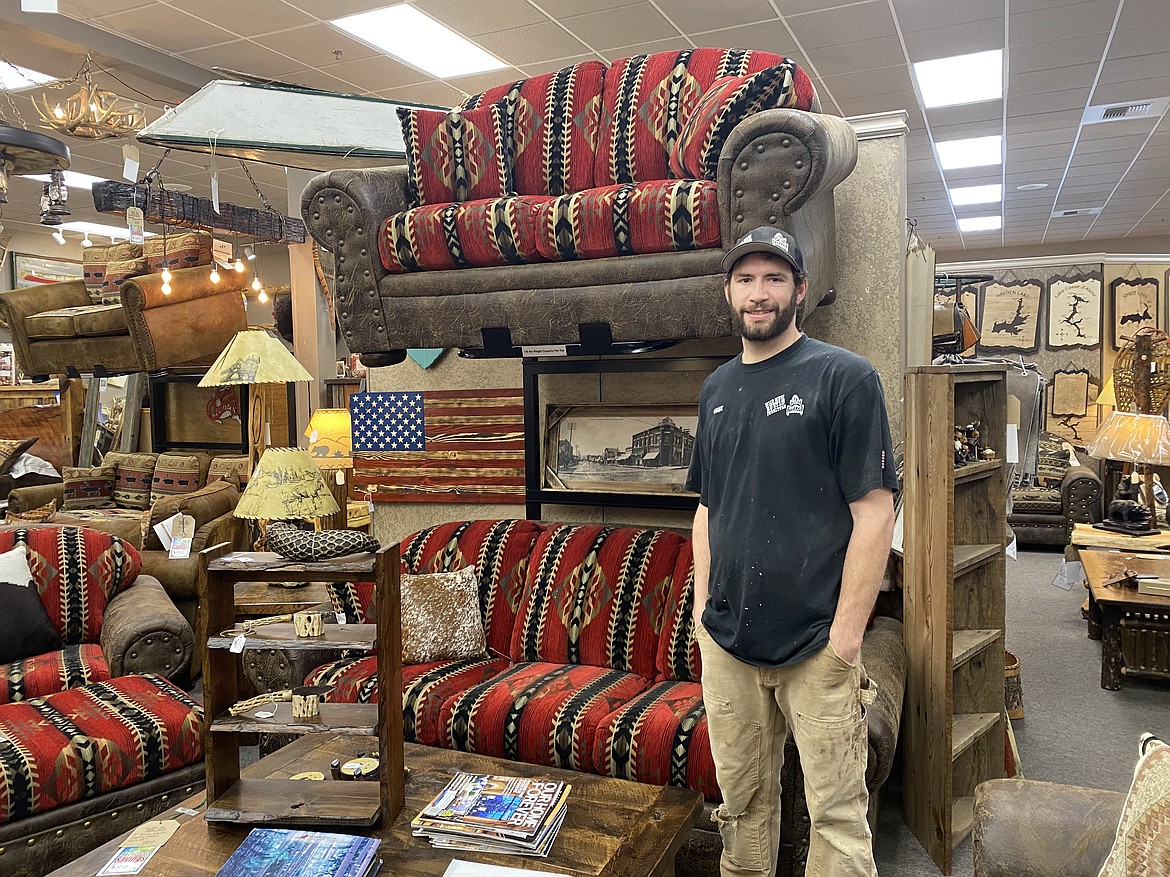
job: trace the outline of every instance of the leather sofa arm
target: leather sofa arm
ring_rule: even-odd
[[[1093,470],[1083,466],[1071,466],[1066,471],[1062,479],[1060,488],[1062,509],[1070,528],[1073,523],[1096,523],[1102,519],[1102,499],[1103,483]]]
[[[194,649],[194,635],[190,625],[174,605],[158,580],[148,575],[140,575],[133,584],[114,597],[106,606],[101,633],[101,645],[113,678],[130,674],[154,673],[173,679],[190,668]]]
[[[14,320],[23,321],[24,318],[37,314],[59,309],[93,304],[83,281],[72,281],[42,285],[0,292],[0,315],[11,328]]]
[[[192,540],[191,554],[188,558],[171,559],[167,550],[145,550],[141,552],[143,572],[161,582],[165,590],[173,599],[192,600],[198,598],[199,553],[206,548],[224,542],[229,542],[237,549],[243,548],[241,521],[229,512],[214,519],[197,528]]]
[[[983,782],[975,790],[975,817],[973,840],[974,877],[1096,877],[1112,846],[1126,796],[1122,793],[1027,780],[998,779]]]
[[[52,483],[54,484],[38,485],[15,488],[8,495],[9,511],[22,513],[44,505],[53,500],[57,501],[57,508],[60,512],[64,499],[64,483]]]
[[[874,619],[873,626],[864,636],[861,652],[862,663],[872,684],[876,685],[877,693],[874,702],[866,707],[870,758],[867,766],[866,785],[871,791],[881,787],[888,777],[892,768],[898,741],[907,670],[907,666],[902,624],[895,619],[879,616]]]

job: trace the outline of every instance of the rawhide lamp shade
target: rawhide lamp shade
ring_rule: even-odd
[[[324,469],[353,468],[352,447],[352,428],[350,412],[346,409],[319,408],[313,412],[305,432],[309,440],[309,452],[318,466]]]
[[[1091,456],[1134,463],[1162,464],[1170,462],[1170,423],[1160,415],[1137,414],[1115,410],[1109,414],[1086,449]]]
[[[274,521],[306,520],[336,513],[339,509],[325,482],[320,470],[314,463],[307,450],[296,448],[267,448],[234,512],[235,517],[255,520]]]

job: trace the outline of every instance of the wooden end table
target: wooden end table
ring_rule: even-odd
[[[1170,597],[1140,594],[1134,589],[1123,587],[1107,587],[1103,584],[1125,568],[1162,577],[1170,577],[1170,557],[1128,552],[1087,550],[1079,552],[1090,591],[1088,629],[1088,637],[1102,641],[1101,688],[1119,691],[1125,675],[1170,681]]]
[[[674,874],[674,858],[702,811],[702,798],[697,792],[673,787],[660,787],[407,743],[404,756],[410,771],[405,784],[405,806],[393,823],[372,829],[351,832],[382,837],[379,853],[384,862],[380,875],[441,877],[453,858],[584,877],[669,877]],[[456,770],[562,780],[572,784],[565,821],[548,857],[540,859],[436,849],[411,833],[410,821],[446,784]],[[201,816],[187,818],[166,845],[146,864],[142,877],[208,877],[215,874],[247,834],[247,829],[208,824]],[[376,739],[325,734],[307,735],[245,769],[244,776],[284,780],[299,772],[317,770],[329,775],[329,761],[376,747]],[[117,848],[124,835],[54,872],[50,877],[94,877]],[[199,808],[205,796],[197,794],[182,805]],[[312,796],[312,787],[327,781],[305,781],[306,796]]]

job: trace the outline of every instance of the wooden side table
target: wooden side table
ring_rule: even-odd
[[[1104,551],[1081,551],[1081,557],[1090,591],[1088,637],[1102,641],[1101,687],[1110,690],[1120,690],[1124,676],[1170,680],[1170,598],[1143,594],[1127,587],[1106,587],[1104,583],[1125,568],[1138,572],[1170,578],[1170,558],[1145,554]]]

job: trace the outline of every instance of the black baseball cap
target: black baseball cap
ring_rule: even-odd
[[[793,266],[798,278],[804,275],[803,256],[795,237],[780,228],[763,226],[753,230],[739,240],[724,256],[721,264],[725,273],[730,271],[736,262],[744,256],[753,253],[767,253],[781,258],[787,261]]]

